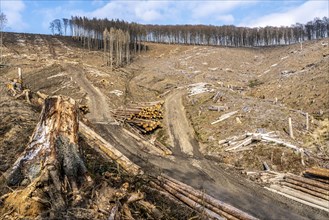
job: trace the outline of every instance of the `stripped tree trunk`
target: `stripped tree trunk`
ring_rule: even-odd
[[[126,61],[128,65],[130,62],[130,35],[128,31],[126,33],[126,44],[127,42],[126,49]]]
[[[110,61],[110,65],[112,71],[113,69],[113,49],[114,45],[115,31],[113,28],[110,28],[110,32],[109,39],[110,37],[109,45]]]
[[[109,33],[106,27],[103,33],[104,49],[104,60],[106,63],[106,65],[109,65],[108,58],[109,56],[107,54],[107,49],[108,39]]]
[[[22,186],[26,186],[24,189],[15,191],[5,196],[4,205],[9,208],[13,207],[21,214],[29,216],[37,215],[43,211],[44,206],[50,206],[54,214],[64,210],[68,205],[80,202],[82,198],[79,193],[79,188],[86,182],[92,180],[87,174],[87,170],[82,160],[79,155],[78,138],[78,107],[74,100],[68,97],[58,96],[54,96],[46,98],[45,100],[39,123],[37,125],[29,143],[23,153],[14,164],[4,175],[8,185]],[[31,206],[33,209],[27,208]]]

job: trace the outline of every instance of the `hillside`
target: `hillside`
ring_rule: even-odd
[[[328,158],[329,154],[329,54],[328,39],[304,42],[302,48],[297,44],[288,46],[253,48],[240,48],[146,43],[148,49],[135,56],[130,65],[112,70],[105,64],[103,51],[91,51],[81,48],[79,44],[68,37],[11,33],[4,33],[3,55],[6,66],[0,69],[1,94],[0,99],[1,116],[0,135],[0,171],[4,173],[15,161],[23,150],[37,123],[40,107],[32,106],[22,99],[14,99],[6,90],[6,83],[17,76],[17,67],[22,68],[24,85],[33,92],[39,91],[46,94],[71,96],[81,106],[87,106],[90,112],[84,116],[84,121],[106,140],[132,161],[142,167],[146,174],[153,177],[163,173],[198,189],[202,189],[214,197],[230,204],[260,219],[309,219],[328,219],[328,212],[299,203],[263,189],[271,184],[247,173],[262,173],[266,164],[274,173],[300,175],[305,169],[313,167],[329,168]],[[136,140],[123,131],[137,132],[126,124],[118,123],[113,115],[114,109],[128,107],[133,103],[157,101],[164,100],[164,114],[163,127],[147,135],[133,133],[146,141]],[[252,133],[257,136],[269,134],[273,137],[297,147],[297,152],[281,144],[250,139],[250,144],[230,150],[249,137],[246,133]],[[173,155],[164,155],[150,145],[155,139],[171,151]],[[192,218],[193,214],[189,208],[190,215],[184,215],[184,211],[180,211],[170,207],[181,215],[170,216],[170,211],[165,214],[166,219]],[[289,137],[288,118],[292,120],[294,138]],[[214,123],[221,116],[231,112],[235,114],[225,120]],[[306,129],[306,112],[309,116],[309,130]],[[0,196],[9,190],[2,186]],[[210,106],[218,107],[218,111],[209,111]],[[102,160],[96,166],[102,167]],[[95,156],[89,162],[99,157]]]

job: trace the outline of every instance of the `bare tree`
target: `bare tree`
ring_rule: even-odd
[[[56,19],[53,21],[54,25],[54,30],[58,33],[56,34],[61,35],[63,34],[63,30],[62,23],[60,19]]]
[[[126,42],[126,61],[128,65],[130,62],[130,35],[128,31],[127,30],[125,34]]]
[[[61,19],[63,20],[64,32],[65,37],[67,34],[67,28],[69,24],[69,19],[65,18]]]
[[[8,20],[7,20],[6,16],[2,11],[0,14],[0,30],[1,34],[0,39],[0,45],[1,49],[0,54],[1,59],[0,57],[0,62],[2,65],[3,61],[2,53],[3,43],[3,32]]]
[[[54,22],[50,22],[49,28],[51,31],[52,35],[56,34],[55,33],[55,26]]]
[[[113,51],[114,43],[114,39],[116,36],[115,37],[115,32],[114,28],[110,28],[109,39],[110,37],[109,44],[109,49],[110,57],[110,61],[111,71],[113,68]]]
[[[6,25],[8,20],[7,19],[6,15],[2,12],[0,14],[0,30],[3,31]]]

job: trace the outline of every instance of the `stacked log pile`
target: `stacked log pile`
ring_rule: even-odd
[[[174,198],[178,199],[182,202],[201,213],[210,219],[224,219],[235,220],[239,219],[244,220],[253,220],[258,219],[228,204],[214,198],[201,191],[197,190],[190,186],[172,178],[165,175],[161,175],[155,180],[150,183],[153,188],[160,192],[165,196],[169,198]]]
[[[307,205],[329,212],[329,169],[319,168],[312,168],[306,170],[303,177],[291,174],[284,175],[277,173],[277,175],[272,175],[276,173],[274,172],[271,171],[271,176],[266,174],[266,172],[261,174],[261,179],[271,184],[270,186],[265,188],[273,192],[277,193],[294,200]]]
[[[163,119],[163,114],[162,107],[164,103],[162,100],[157,102],[146,102],[134,104],[131,105],[126,108],[122,108],[116,109],[113,113],[114,117],[119,121],[127,123],[131,125],[136,128],[143,133],[149,133],[162,126],[161,120]]]

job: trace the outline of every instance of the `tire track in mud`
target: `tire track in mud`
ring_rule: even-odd
[[[201,154],[199,150],[199,144],[195,137],[195,133],[186,116],[185,109],[183,104],[182,97],[185,92],[181,90],[172,92],[166,99],[165,104],[165,122],[169,130],[169,135],[171,143],[173,147],[174,154],[179,154],[183,153],[191,157],[195,156],[196,157],[201,157]]]
[[[109,108],[107,104],[108,102],[106,97],[98,88],[94,87],[90,81],[86,78],[86,73],[84,69],[73,65],[68,64],[64,66],[68,70],[68,74],[72,76],[73,78],[83,90],[87,93],[87,97],[89,104],[88,104],[90,111],[90,112],[87,116],[87,117],[91,122],[96,123],[113,123],[115,122],[112,116],[111,115]]]

